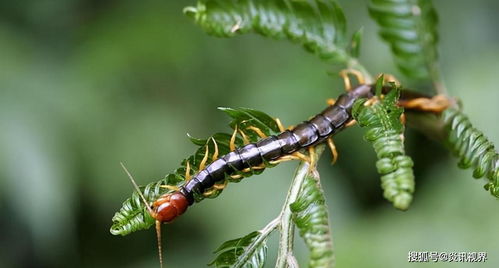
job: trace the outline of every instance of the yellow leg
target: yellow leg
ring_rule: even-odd
[[[414,109],[427,112],[432,112],[439,113],[443,111],[449,107],[453,103],[448,98],[443,95],[437,95],[431,98],[418,98],[407,101],[399,101],[399,105],[405,108],[410,109]]]
[[[341,78],[342,77],[344,84],[345,90],[347,91],[351,91],[352,87],[351,88],[351,83],[350,78],[349,78],[347,73],[343,71],[342,70],[339,74]]]
[[[185,181],[187,182],[191,179],[190,170],[190,163],[187,159],[186,167],[185,176]]]
[[[228,181],[226,180],[225,179],[224,183],[220,184],[216,184],[212,187],[218,190],[222,190],[222,189],[226,188],[227,184],[228,186]]]
[[[280,131],[283,132],[287,130],[291,130],[295,127],[294,126],[290,126],[286,128],[283,125],[279,118],[275,118],[276,124],[277,124]]]
[[[311,162],[310,158],[303,154],[299,152],[296,152],[291,155],[294,156],[295,156],[300,160],[308,162]]]
[[[224,183],[218,184],[214,184],[212,188],[211,189],[204,192],[203,195],[206,196],[204,197],[209,196],[216,192],[214,191],[222,190],[227,187],[228,181],[226,180],[225,179]]]
[[[230,151],[234,151],[236,148],[235,143],[237,132],[238,131],[237,126],[235,126],[234,131],[232,135],[230,140],[229,147]]]
[[[303,154],[298,152],[296,152],[290,155],[286,155],[281,157],[276,160],[270,161],[269,163],[273,165],[288,161],[294,160],[298,160],[305,161],[310,163],[310,158]]]
[[[400,120],[403,125],[407,124],[406,123],[406,118],[405,113],[402,113],[400,116]]]
[[[378,102],[379,101],[377,97],[375,97],[377,96],[373,97],[365,102],[363,105],[367,107],[368,106],[370,106]]]
[[[384,74],[384,81],[385,83],[394,82],[397,87],[399,87],[401,84],[399,80],[393,75],[389,74]],[[378,77],[381,75],[382,75],[381,73]]]
[[[262,165],[252,167],[246,168],[242,170],[241,171],[245,173],[248,172],[250,172],[252,170],[259,170],[264,169],[267,167],[263,164],[260,164]]]
[[[240,130],[239,131],[239,132],[241,135],[242,136],[244,145],[246,145],[250,143],[249,139],[248,138],[244,132]]]
[[[340,71],[339,75],[343,78],[343,79],[346,91],[350,91],[352,88],[351,81],[349,77],[349,74],[351,74],[355,76],[359,84],[365,84],[365,79],[363,75],[360,71],[353,69],[347,69]]]
[[[311,170],[315,169],[316,160],[315,147],[314,148],[313,146],[308,148],[309,154],[309,160],[310,158],[309,165],[309,171],[313,171]]]
[[[332,156],[332,160],[331,164],[335,164],[338,158],[338,153],[336,147],[332,138],[331,137],[327,139],[327,143],[329,148],[331,151],[333,158]]]
[[[171,190],[178,191],[180,188],[176,186],[170,185],[162,185],[159,187],[164,188]]]
[[[206,147],[205,154],[202,160],[199,165],[199,169],[198,170],[200,171],[204,169],[207,161],[208,159],[209,152],[209,148],[207,144]]]
[[[231,175],[230,177],[233,179],[239,179],[243,177],[242,175],[238,174],[236,175]]]
[[[214,152],[212,156],[212,160],[214,161],[218,159],[219,150],[218,149],[218,145],[214,138],[212,136],[212,140],[214,144]]]
[[[257,135],[261,138],[265,138],[268,136],[264,133],[263,132],[263,131],[257,127],[251,126],[250,126],[246,128],[252,130],[257,133]]]
[[[335,104],[336,100],[333,98],[328,98],[330,99],[326,99],[328,100],[326,101],[328,106],[333,106]]]
[[[275,121],[278,127],[281,132],[284,132],[285,130],[284,125],[283,127],[282,123],[279,118],[275,118]]]
[[[349,121],[345,124],[345,128],[346,126],[347,128],[352,126],[356,124],[357,122],[357,121],[353,119]]]

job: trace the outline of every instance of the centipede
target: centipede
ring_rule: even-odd
[[[186,212],[188,208],[198,201],[198,196],[209,196],[214,191],[221,190],[227,185],[227,178],[237,179],[241,177],[241,173],[262,170],[269,165],[275,165],[281,162],[292,160],[314,161],[312,153],[306,155],[300,152],[306,150],[313,150],[314,146],[326,142],[333,153],[333,162],[337,156],[332,137],[339,132],[355,123],[352,114],[352,109],[355,102],[361,98],[370,99],[375,95],[375,86],[365,83],[359,78],[359,83],[355,88],[351,88],[350,84],[347,85],[347,92],[342,94],[325,109],[309,119],[289,129],[284,129],[280,121],[276,120],[280,130],[278,134],[267,136],[255,126],[248,127],[261,138],[255,142],[236,147],[237,125],[228,145],[230,152],[219,157],[216,143],[213,138],[214,151],[211,163],[208,163],[208,147],[196,173],[191,175],[191,167],[189,161],[186,162],[184,181],[178,186],[159,185],[172,190],[162,195],[152,202],[148,202],[144,195],[150,188],[141,189],[135,182],[132,176],[122,164],[150,217],[154,220],[157,234],[160,265],[163,263],[161,251],[161,224],[170,223]],[[430,97],[410,91],[403,91],[400,98],[402,105],[414,110],[433,112],[441,112],[447,108],[447,104],[440,105],[437,110]],[[391,88],[383,87],[383,91],[387,91]],[[170,179],[178,181],[178,177]],[[238,132],[242,134],[245,139],[244,132]],[[114,218],[122,216],[117,214]],[[120,234],[116,230],[115,234]]]

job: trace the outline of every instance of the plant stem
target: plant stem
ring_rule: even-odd
[[[428,67],[430,75],[434,88],[435,92],[438,94],[447,95],[447,90],[441,76],[440,69],[438,62],[434,62]]]
[[[246,258],[239,258],[238,261],[231,267],[243,267],[256,249],[260,246],[262,242],[264,242],[271,233],[279,226],[281,218],[277,217],[269,223],[262,229],[260,231],[261,234],[251,243],[245,251]]]
[[[316,146],[315,150],[316,158],[315,165],[311,168],[308,162],[302,161],[297,168],[290,188],[289,188],[287,196],[279,217],[280,221],[280,231],[279,250],[275,268],[284,268],[288,267],[288,256],[293,252],[294,232],[295,229],[292,220],[292,213],[289,207],[297,199],[302,187],[307,174],[310,172],[316,172],[316,166],[324,149],[324,144]]]

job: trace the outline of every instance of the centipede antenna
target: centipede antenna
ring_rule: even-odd
[[[162,242],[161,231],[161,222],[158,220],[156,220],[156,231],[158,247],[158,251],[160,263],[160,268],[164,267],[163,266],[162,245],[161,247]]]
[[[154,213],[150,207],[146,199],[142,193],[139,187],[136,183],[133,177],[122,162],[120,162],[120,164],[131,181],[135,189],[141,198],[143,202],[151,216],[155,214]]]

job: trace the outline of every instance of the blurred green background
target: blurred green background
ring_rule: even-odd
[[[158,179],[178,166],[180,160],[195,150],[184,134],[200,137],[227,130],[228,117],[216,110],[218,106],[251,107],[281,118],[285,125],[296,124],[324,108],[326,99],[342,92],[341,80],[327,71],[337,71],[296,46],[283,41],[268,40],[254,35],[227,40],[208,37],[181,12],[184,5],[192,5],[195,1],[34,0],[0,1],[0,210],[0,267],[158,267],[155,234],[151,229],[120,238],[109,234],[112,217],[133,189],[118,163],[123,160],[141,184]],[[332,222],[338,267],[473,267],[469,264],[407,264],[407,251],[487,251],[488,261],[479,267],[499,267],[499,203],[482,188],[484,181],[472,180],[470,171],[458,170],[455,160],[439,145],[412,131],[407,135],[408,152],[414,157],[417,186],[413,207],[407,212],[396,211],[383,199],[375,169],[375,157],[358,128],[339,135],[336,141],[341,156],[336,166],[329,166],[330,156],[323,157],[320,168]],[[440,15],[441,59],[446,83],[452,94],[461,98],[472,121],[495,143],[499,145],[498,102],[499,38],[499,2],[494,0],[475,1],[434,1]],[[165,226],[163,243],[167,267],[204,267],[213,257],[211,252],[223,242],[261,228],[279,213],[296,163],[288,163],[229,187],[219,198],[199,203],[172,224]],[[342,1],[351,32],[365,25],[361,59],[372,73],[386,72],[398,75],[406,86],[411,86],[395,69],[388,48],[376,36],[377,28],[368,16],[365,1]],[[305,267],[307,250],[298,238],[297,255]],[[276,245],[275,236],[270,242],[268,267],[273,267]]]

